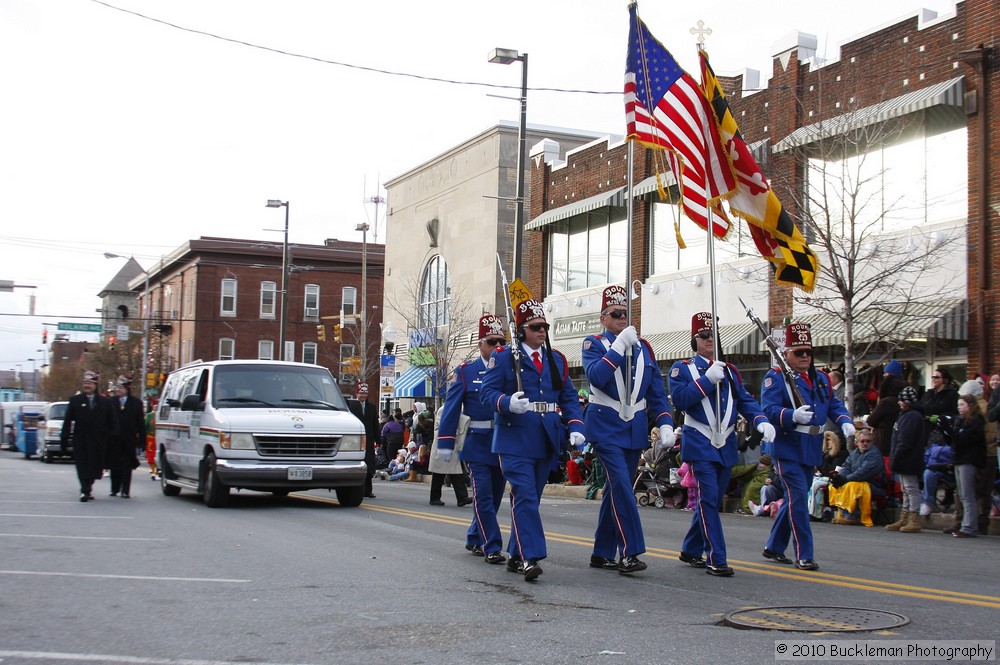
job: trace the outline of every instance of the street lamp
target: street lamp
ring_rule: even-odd
[[[267,200],[266,207],[271,208],[285,207],[284,241],[283,239],[282,260],[281,298],[279,328],[279,359],[286,360],[285,341],[287,314],[288,263],[289,201]]]
[[[520,61],[522,65],[522,78],[520,102],[520,118],[518,134],[517,174],[516,187],[516,207],[512,273],[514,278],[521,277],[521,246],[523,238],[524,214],[524,175],[526,159],[526,120],[528,65],[528,53],[519,53],[514,49],[495,48],[490,53],[488,62],[499,64],[510,64],[516,61]]]
[[[145,393],[147,382],[149,343],[150,286],[149,283],[149,273],[143,269],[144,281],[143,304],[142,312],[143,326],[143,340],[141,366],[140,399],[145,403]],[[109,252],[104,252],[105,259],[120,258],[131,259],[135,257],[127,257]]]
[[[362,299],[360,324],[361,328],[361,358],[367,360],[366,331],[367,301],[367,247],[366,236],[370,226],[366,223],[356,224],[355,231],[361,231],[363,235],[362,250],[362,265],[361,288]],[[367,363],[362,360],[362,367],[367,368]]]

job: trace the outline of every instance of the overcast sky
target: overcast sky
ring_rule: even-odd
[[[518,102],[489,95],[518,96],[521,66],[488,64],[486,55],[495,46],[529,53],[528,123],[623,134],[623,83],[628,20],[626,0],[509,0],[505,2],[381,0],[108,0],[0,0],[0,66],[3,72],[4,100],[0,107],[0,279],[37,287],[0,294],[0,369],[31,368],[26,359],[40,356],[42,322],[83,320],[101,306],[97,294],[124,262],[102,258],[105,251],[134,256],[145,268],[188,239],[206,235],[279,240],[285,212],[263,207],[269,197],[291,201],[290,241],[317,244],[328,238],[360,241],[357,222],[377,223],[370,197],[386,194],[379,185],[503,120],[517,121]],[[943,14],[954,12],[954,0],[845,0],[836,4],[800,1],[687,3],[646,0],[638,11],[656,37],[697,77],[695,38],[688,32],[700,19],[713,31],[706,44],[718,74],[760,69],[764,85],[771,72],[771,45],[794,29],[819,37],[818,55],[836,59],[840,43],[925,7]],[[385,242],[384,207],[379,210],[379,242]],[[38,316],[27,317],[32,292]]]

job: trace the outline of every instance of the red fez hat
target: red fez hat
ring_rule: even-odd
[[[99,375],[95,371],[91,370],[86,370],[83,375],[82,381],[97,384],[99,379]]]
[[[610,307],[616,306],[627,307],[627,296],[625,288],[621,285],[611,285],[604,289],[602,299],[601,312],[605,312]]]
[[[489,314],[481,317],[479,321],[479,338],[480,340],[493,336],[498,336],[505,337],[504,332],[503,323],[499,316],[493,314]]]
[[[791,323],[786,327],[785,336],[785,347],[787,348],[804,346],[812,348],[811,332],[809,324],[805,323]]]
[[[691,333],[692,337],[705,332],[714,333],[714,326],[712,314],[709,312],[699,312],[692,316],[691,327]]]
[[[126,387],[131,385],[132,381],[130,377],[126,375],[121,375],[117,377],[116,384],[119,386]]]
[[[527,321],[537,318],[545,318],[543,307],[541,303],[531,298],[520,303],[516,307],[516,326],[519,328],[524,325]]]
[[[368,382],[358,382],[356,385],[356,394],[363,392],[368,393]]]

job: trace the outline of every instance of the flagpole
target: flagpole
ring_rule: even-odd
[[[625,292],[626,296],[626,321],[632,326],[632,300],[631,296],[632,282],[631,278],[632,270],[632,254],[633,186],[634,140],[628,140],[627,162],[626,213],[626,236],[627,240],[626,247]],[[632,346],[625,350],[624,363],[626,368],[624,380],[625,395],[621,396],[623,406],[630,407],[632,403]]]

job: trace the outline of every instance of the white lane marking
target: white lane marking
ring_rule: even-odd
[[[96,574],[76,573],[10,570],[0,570],[0,575],[25,575],[48,576],[56,576],[86,578],[119,579],[153,581],[178,581],[232,583],[248,583],[252,581],[247,579],[205,578],[174,577],[160,576],[138,576],[103,574]]]
[[[34,514],[0,513],[0,517],[21,517],[44,518],[59,518],[82,519],[135,519],[134,517],[128,516],[120,516],[66,515]]]
[[[140,665],[246,665],[246,661],[230,661],[152,658],[144,657],[116,656],[101,654],[79,654],[52,652],[0,650],[0,658],[4,657],[49,660],[57,660],[81,662],[122,663]],[[253,665],[309,665],[307,664],[277,663],[265,663],[261,662]]]
[[[0,533],[0,537],[46,538],[65,539],[96,540],[121,541],[166,541],[169,539],[163,538],[127,537],[106,537],[84,536],[71,536],[59,535],[37,534]]]

